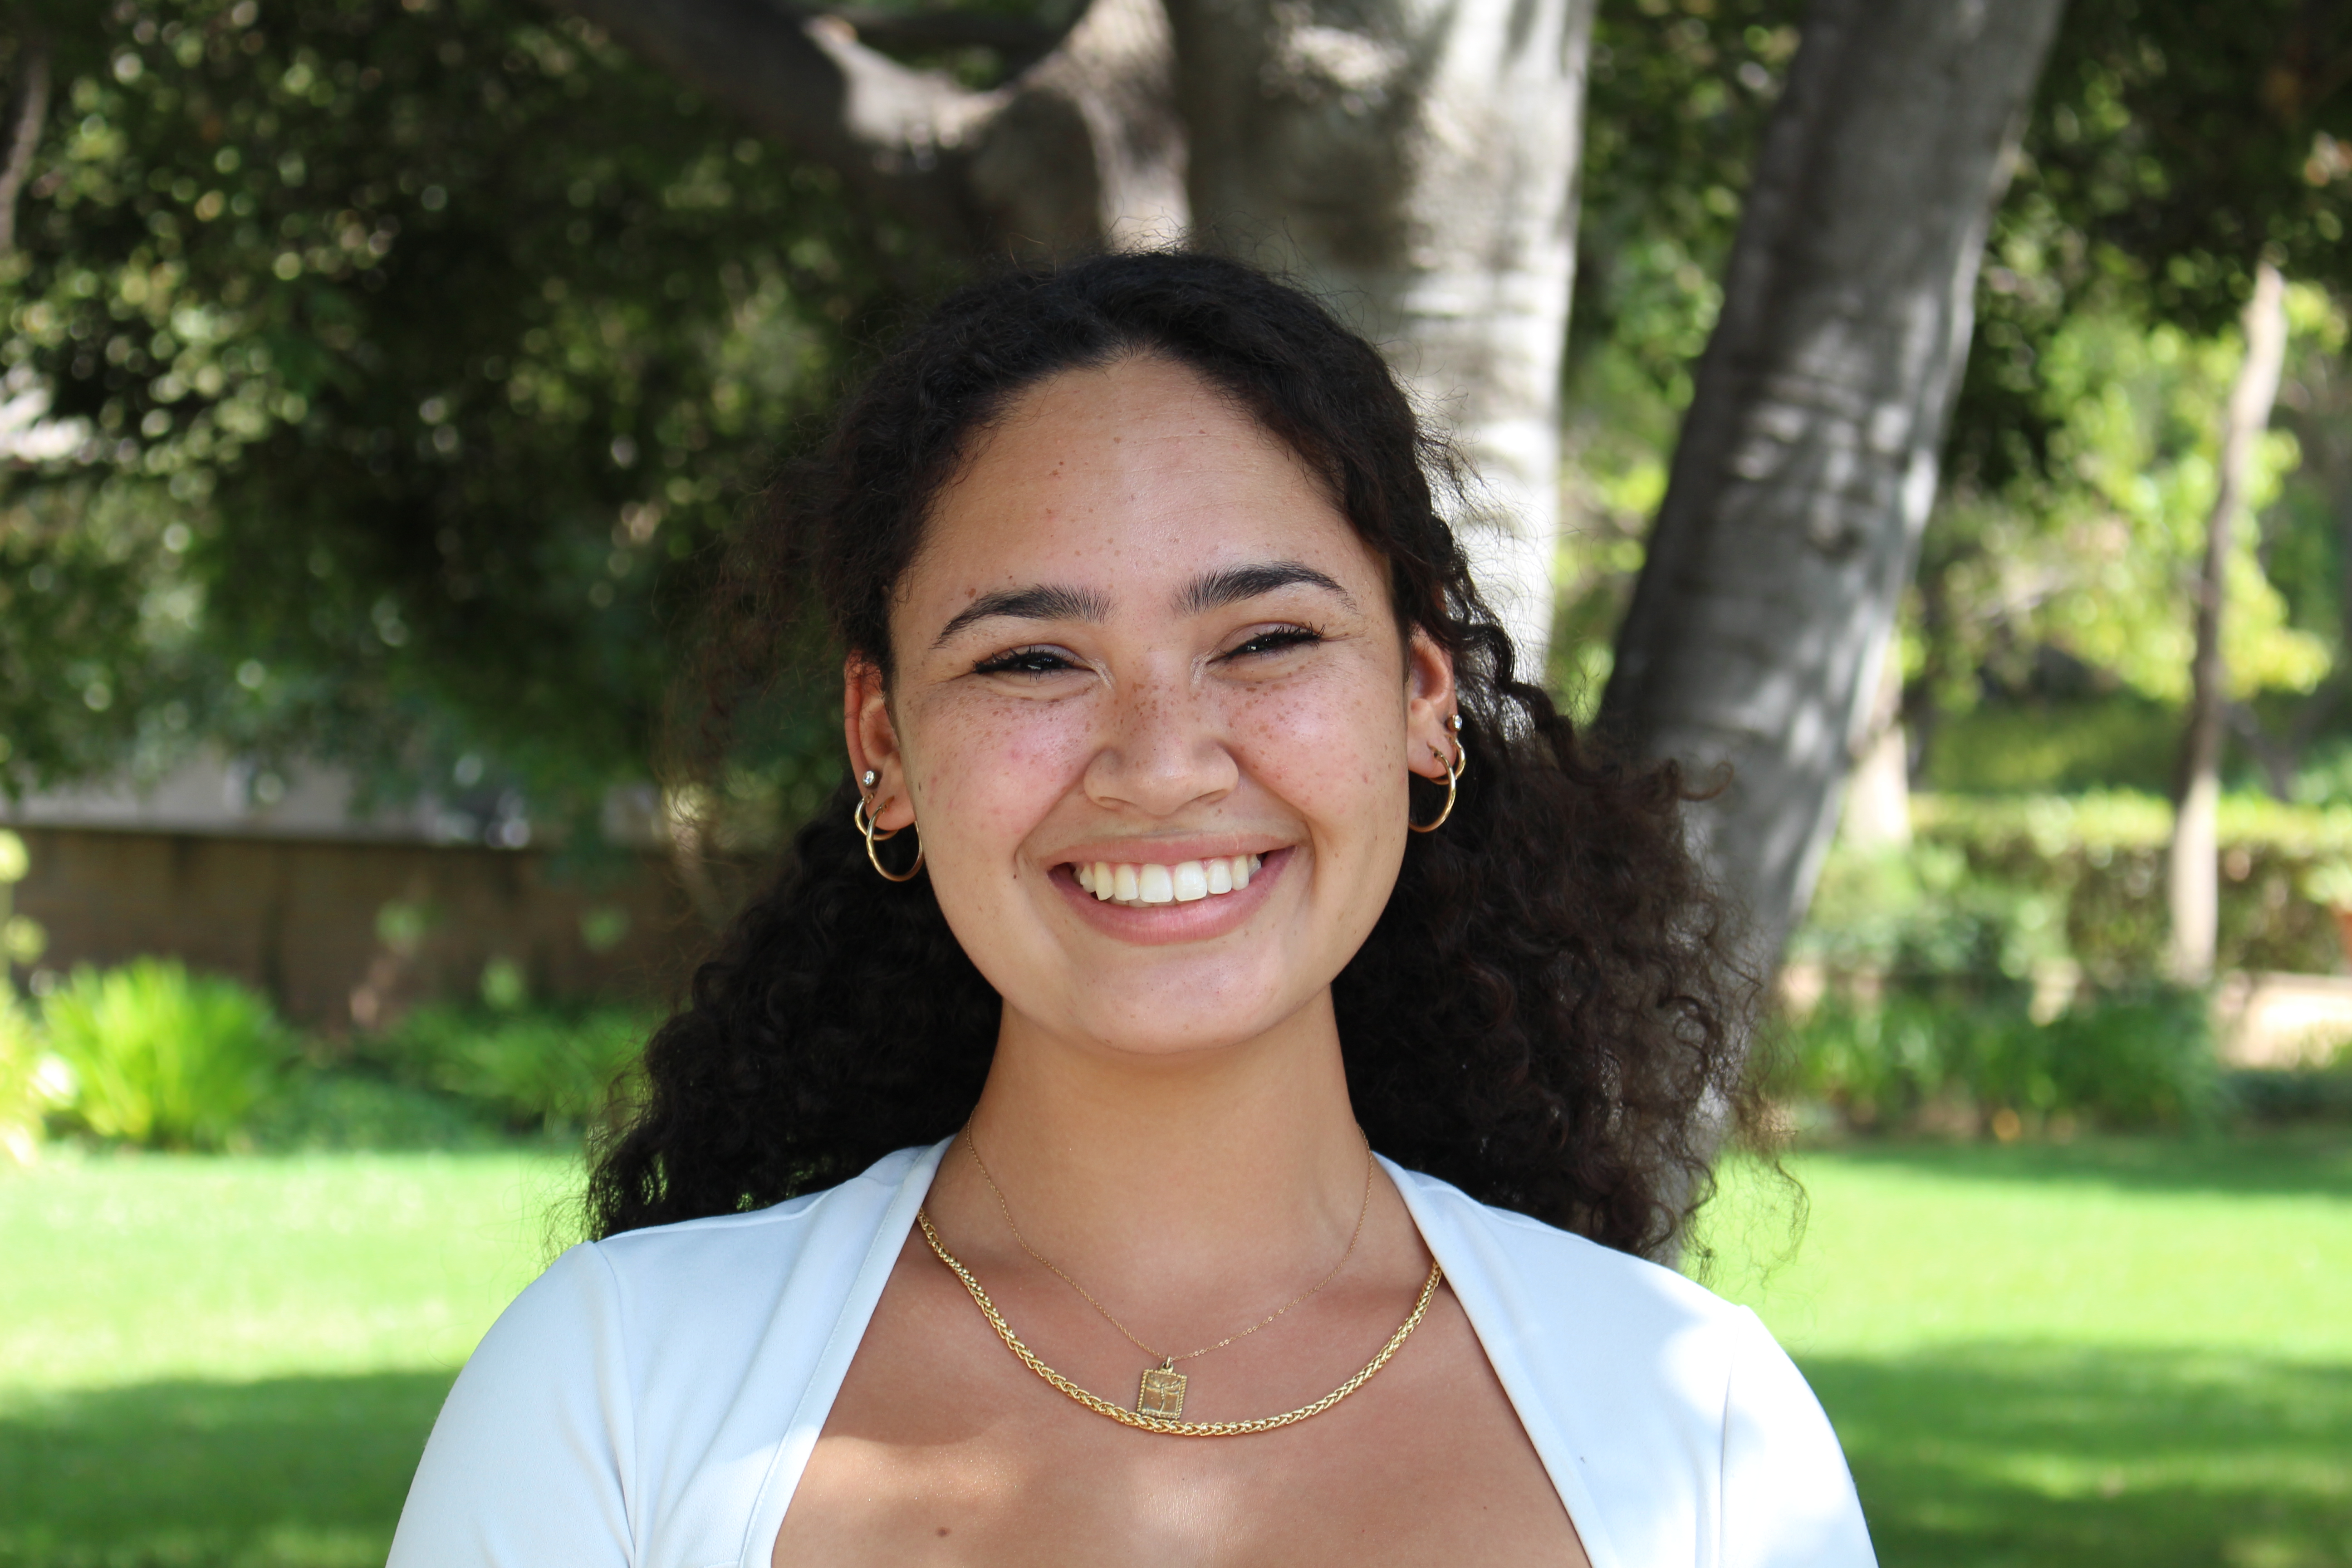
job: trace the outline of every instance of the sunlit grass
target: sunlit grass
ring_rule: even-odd
[[[1842,1432],[1884,1559],[1891,1564],[2225,1564],[2256,1568],[2338,1568],[2352,1563],[2352,1141],[2341,1137],[2204,1142],[2100,1142],[2071,1148],[1892,1147],[1811,1154],[1790,1162],[1809,1192],[1811,1220],[1792,1260],[1769,1268],[1787,1242],[1785,1196],[1751,1170],[1735,1173],[1714,1226],[1718,1288],[1757,1308],[1801,1363]]]
[[[1792,1261],[1765,1268],[1789,1238],[1773,1185],[1740,1170],[1711,1217],[1718,1289],[1758,1308],[1800,1359],[1841,1427],[1886,1563],[2352,1568],[2352,1139],[2091,1142],[2067,1148],[1875,1146],[1796,1157],[1812,1217]],[[0,1180],[0,1563],[14,1568],[337,1568],[381,1561],[415,1458],[456,1366],[494,1314],[548,1255],[550,1212],[573,1186],[573,1167],[548,1155],[494,1153],[86,1160]]]
[[[0,1408],[30,1392],[114,1386],[179,1377],[226,1379],[395,1370],[455,1370],[502,1305],[546,1261],[549,1208],[570,1183],[566,1163],[541,1154],[314,1154],[282,1158],[99,1157],[51,1164],[0,1182]]]

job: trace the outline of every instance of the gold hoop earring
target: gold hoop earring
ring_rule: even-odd
[[[1466,747],[1459,735],[1460,722],[1457,715],[1451,722],[1454,732],[1455,756],[1447,767],[1447,794],[1444,808],[1433,820],[1424,825],[1408,821],[1409,829],[1417,833],[1433,833],[1445,824],[1455,805],[1459,781],[1466,771]]]
[[[878,830],[867,810],[866,802],[861,797],[853,808],[853,822],[863,837],[868,859],[877,873],[892,883],[902,883],[913,879],[921,870],[924,859],[919,841],[917,856],[911,867],[902,874],[892,873],[882,865],[876,851],[876,843],[895,837],[901,830]]]

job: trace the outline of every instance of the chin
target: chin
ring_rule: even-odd
[[[1266,1034],[1304,1005],[1305,998],[1266,995],[1241,1005],[1198,986],[1175,998],[1154,992],[1125,1000],[1096,996],[1076,1011],[1076,1032],[1119,1054],[1146,1058],[1170,1058],[1229,1049]]]

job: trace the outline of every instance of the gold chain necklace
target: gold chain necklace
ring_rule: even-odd
[[[957,1276],[1003,1343],[1022,1363],[1054,1388],[1093,1412],[1133,1428],[1166,1435],[1205,1437],[1256,1434],[1277,1429],[1324,1413],[1360,1388],[1386,1365],[1423,1321],[1443,1279],[1442,1268],[1434,1259],[1411,1313],[1370,1363],[1333,1391],[1310,1405],[1275,1415],[1239,1421],[1197,1423],[1173,1418],[1181,1407],[1181,1385],[1174,1411],[1162,1415],[1147,1406],[1152,1398],[1153,1379],[1162,1369],[1147,1371],[1138,1410],[1130,1411],[1082,1388],[1045,1363],[1018,1338],[970,1271],[944,1247],[925,1210],[918,1209],[917,1221],[932,1252]]]
[[[1341,1258],[1317,1284],[1263,1320],[1216,1342],[1180,1355],[1167,1354],[1143,1342],[1086,1289],[1028,1243],[1012,1216],[1006,1197],[984,1163],[968,1124],[962,1139],[984,1181],[994,1195],[1013,1237],[1024,1253],[1072,1288],[1131,1343],[1162,1363],[1158,1369],[1145,1372],[1138,1412],[1171,1418],[1180,1415],[1188,1379],[1174,1370],[1176,1364],[1225,1347],[1267,1326],[1320,1291],[1340,1272],[1357,1247],[1368,1212],[1375,1169],[1372,1151],[1366,1142],[1365,1183],[1355,1227]]]

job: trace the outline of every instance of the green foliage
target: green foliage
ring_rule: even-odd
[[[491,1109],[369,1071],[311,1068],[298,1071],[247,1118],[243,1130],[256,1152],[269,1152],[480,1149],[511,1142]]]
[[[1914,797],[1915,831],[1922,843],[1956,851],[1965,858],[1969,876],[1998,886],[2031,889],[2061,910],[2064,952],[2097,984],[2120,985],[2161,970],[2168,931],[2161,892],[2173,814],[2162,797],[2108,791],[2078,796],[1974,797],[1923,795]],[[2342,957],[2331,916],[2298,889],[2314,868],[2352,854],[2352,807],[2314,808],[2234,795],[2224,797],[2217,817],[2221,857],[2219,961],[2221,967],[2326,973],[2338,969]]]
[[[1690,401],[1692,371],[1720,308],[1719,280],[1736,228],[1759,134],[1798,49],[1803,6],[1793,0],[1640,0],[1636,5],[1603,6],[1595,20],[1591,58],[1575,318],[1578,350],[1614,349],[1677,411]]]
[[[850,329],[937,275],[898,230],[847,205],[832,175],[785,159],[592,30],[517,0],[131,0],[47,8],[60,62],[58,107],[19,210],[20,253],[0,266],[0,378],[31,408],[0,509],[0,786],[24,789],[131,761],[152,774],[207,737],[265,761],[294,752],[342,759],[386,784],[528,788],[538,816],[587,812],[610,782],[642,777],[709,555],[776,448],[834,394]]]
[[[23,879],[29,871],[29,855],[21,837],[11,830],[0,829],[0,987],[5,987],[10,964],[29,964],[38,960],[47,944],[47,931],[37,921],[14,911],[14,885]]]
[[[2053,653],[2089,684],[2130,692],[2155,705],[2186,699],[2194,622],[2184,584],[2193,580],[2204,552],[2228,398],[2244,351],[2235,330],[2200,339],[2166,323],[2149,327],[2112,308],[2084,308],[2058,324],[2038,351],[2034,395],[2045,417],[2046,468],[2012,479],[1996,495],[1962,482],[1939,510],[1923,551],[1916,622],[1927,641],[1909,655],[1939,709],[1967,710],[1986,681],[2010,693],[2049,688]],[[2294,434],[2275,429],[2256,445],[2245,500],[2266,526],[2236,530],[2227,574],[2223,653],[2235,698],[2312,692],[2329,674],[2341,629],[2335,584],[2285,574],[2341,529],[2312,499],[2315,479],[2294,480],[2303,454]],[[2313,287],[2289,291],[2298,374],[2319,377],[2340,362],[2347,333],[2345,312]],[[2274,504],[2293,488],[2300,507],[2281,514]]]
[[[1841,994],[1786,1026],[1783,1092],[1828,1104],[1860,1126],[1899,1126],[1960,1116],[1971,1126],[2008,1126],[2010,1133],[2061,1117],[2084,1119],[2116,1128],[2196,1126],[2210,1120],[2221,1103],[2206,1000],[2195,991],[2147,990],[2085,998],[2046,1023],[2033,1019],[2021,993],[1914,981],[1867,1005]],[[2021,1120],[2013,1124],[1998,1120],[2003,1110]]]
[[[2305,1084],[2225,1089],[2216,1068],[2208,999],[2195,992],[2149,987],[2146,976],[2160,973],[2168,928],[2160,893],[2172,812],[2160,797],[2112,793],[2084,796],[1914,796],[1915,845],[1904,851],[1832,850],[1806,923],[1791,940],[1788,956],[1821,995],[1787,1026],[1784,1091],[1863,1125],[1983,1127],[2004,1110],[2023,1120],[2009,1131],[2062,1117],[2126,1126],[2198,1125],[2231,1107],[2262,1118],[2275,1105],[2335,1102]],[[2221,868],[2221,963],[2231,968],[2334,971],[2341,962],[2334,917],[2313,896],[2352,855],[2352,809],[2294,807],[2255,797],[2226,796],[2219,815]]]
[[[72,1082],[63,1108],[68,1115],[98,1135],[160,1148],[223,1148],[237,1139],[246,1118],[274,1089],[289,1054],[289,1042],[264,1001],[231,980],[192,974],[180,963],[144,959],[109,972],[82,967],[42,1000],[41,1017],[47,1047],[68,1068]]]
[[[1794,57],[1803,6],[1795,0],[1643,0],[1601,7],[1594,23],[1588,92],[1576,289],[1564,392],[1570,525],[1563,532],[1549,683],[1580,716],[1595,709],[1612,667],[1611,640],[1643,558],[1642,538],[1665,487],[1666,460],[1694,389],[1693,374],[1721,306],[1720,278],[1731,247],[1758,140]]]
[[[1979,324],[1954,431],[1953,469],[1990,489],[2063,463],[2051,460],[2050,437],[2063,410],[2042,395],[2047,345],[2084,306],[2115,310],[2142,326],[2167,321],[2191,336],[2213,336],[2227,327],[2248,295],[2256,261],[2267,250],[2291,279],[2352,294],[2352,247],[2343,243],[2352,206],[2352,99],[2341,61],[2352,56],[2352,12],[2298,0],[2252,0],[2231,7],[2128,0],[2076,0],[2068,5],[2036,99],[2011,192],[1996,216],[1978,299]]]
[[[2339,1053],[2336,1061],[2324,1068],[2299,1069],[2246,1069],[2227,1074],[2224,1086],[2231,1107],[2255,1124],[2308,1122],[2352,1124],[2352,1055]]]
[[[2062,905],[2045,890],[1971,876],[1967,856],[1953,846],[1924,842],[1911,849],[1864,854],[1843,848],[1825,865],[1805,924],[1792,939],[1787,954],[1791,962],[1818,963],[1831,972],[1898,976],[1970,976],[1981,982],[2030,980],[2037,963],[2064,955]]]
[[[46,1099],[37,1084],[38,1038],[32,1018],[16,997],[13,986],[0,979],[0,1160],[29,1163],[39,1136]]]
[[[2166,792],[2177,765],[2186,720],[2180,709],[2118,691],[2108,696],[2076,700],[1984,701],[1934,712],[1915,740],[1923,744],[1922,773],[1914,786],[1937,795],[2060,795],[2120,788],[2153,795]]]
[[[483,1105],[515,1130],[572,1130],[594,1122],[616,1090],[623,1092],[655,1019],[640,1012],[616,1008],[573,1008],[524,1005],[518,997],[505,1005],[434,1004],[415,1009],[382,1038],[365,1044],[362,1054],[404,1080]],[[486,994],[505,988],[486,984]]]

